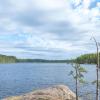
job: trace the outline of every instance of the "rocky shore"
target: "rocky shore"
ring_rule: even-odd
[[[44,89],[34,91],[20,96],[11,97],[3,99],[1,100],[75,100],[75,95],[67,86],[61,85],[57,85],[59,86],[56,86]]]

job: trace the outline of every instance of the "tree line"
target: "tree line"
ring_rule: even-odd
[[[0,55],[0,63],[15,63],[17,60],[17,58],[13,56]]]
[[[27,62],[32,63],[30,62],[35,63],[33,62],[40,63],[69,63],[73,60],[53,60],[39,59],[19,59],[14,56],[0,55],[0,63],[18,63],[25,62],[29,63]]]
[[[85,54],[80,56],[75,59],[75,61],[76,61],[81,64],[87,63],[88,64],[96,64],[97,62],[97,54],[95,53],[91,53],[93,54]],[[100,58],[100,54],[99,52],[99,56]]]
[[[75,59],[67,60],[53,60],[39,59],[19,59],[14,56],[0,55],[0,63],[15,63],[20,62],[18,63],[23,62],[35,62],[40,63],[38,62],[42,63],[40,62],[47,63],[67,63],[76,62],[77,60],[77,63],[84,64],[84,63],[91,64],[96,64],[97,62],[97,57],[96,53],[91,53],[93,54],[85,54],[80,56]],[[99,55],[100,57],[100,52]]]

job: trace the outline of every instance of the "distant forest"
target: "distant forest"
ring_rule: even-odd
[[[14,56],[12,56],[0,55],[0,63],[15,63],[28,62],[33,62],[33,63],[35,62],[42,63],[40,62],[45,63],[68,63],[72,60],[52,60],[38,59],[19,59]]]
[[[13,56],[0,55],[0,63],[13,63],[17,62],[17,58]]]
[[[86,63],[89,64],[93,64],[91,63],[95,64],[97,60],[96,61],[97,55],[95,54],[86,54],[82,55],[76,58],[77,59],[67,60],[52,60],[38,59],[19,59],[14,56],[12,56],[0,55],[0,63],[15,63],[28,62],[33,62],[34,63],[35,62],[42,63],[40,62],[45,63],[67,63],[76,62],[82,64]],[[99,55],[100,55],[100,54],[99,53]]]
[[[93,53],[94,54],[85,54],[80,56],[75,59],[75,61],[81,64],[87,63],[88,64],[93,64],[91,63],[96,64],[97,62],[97,54]],[[99,55],[100,57],[100,52]]]

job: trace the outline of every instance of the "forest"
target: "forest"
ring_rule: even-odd
[[[17,62],[17,58],[13,56],[0,55],[0,63],[13,63]]]
[[[19,63],[23,62],[23,63],[25,62],[29,63],[27,62],[32,63],[30,62],[35,63],[33,62],[40,63],[68,63],[72,61],[70,60],[52,60],[38,59],[20,59],[14,56],[12,56],[0,55],[0,63]]]
[[[93,54],[85,54],[80,56],[75,59],[76,62],[77,60],[77,63],[84,64],[84,63],[89,64],[96,64],[97,62],[97,54],[95,53],[91,53]],[[99,55],[100,57],[100,52]]]
[[[38,62],[42,63],[40,62],[45,63],[69,63],[73,62],[73,61],[78,63],[81,64],[87,63],[88,64],[96,64],[97,62],[96,63],[97,59],[96,61],[97,56],[94,52],[93,54],[85,54],[80,56],[75,59],[67,60],[68,59],[64,60],[52,60],[38,59],[18,59],[17,57],[13,56],[0,55],[0,63],[14,63],[27,62],[35,62],[40,63]],[[99,54],[100,56],[100,53]]]

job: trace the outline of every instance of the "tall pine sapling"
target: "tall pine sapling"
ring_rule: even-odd
[[[78,100],[78,87],[81,82],[82,84],[85,83],[84,77],[84,73],[86,73],[87,72],[85,68],[81,67],[80,64],[76,63],[74,63],[73,65],[72,63],[73,70],[70,71],[69,75],[70,75],[74,78],[76,87],[76,100]]]

